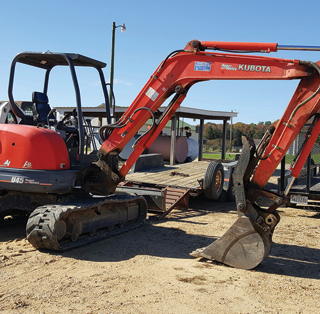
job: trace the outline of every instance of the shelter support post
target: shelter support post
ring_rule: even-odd
[[[204,125],[204,119],[200,119],[199,137],[198,144],[199,144],[199,148],[198,159],[199,161],[202,160],[203,154],[203,141]]]
[[[227,126],[227,120],[223,120],[223,129],[222,144],[221,159],[225,159],[226,157],[226,142]]]
[[[171,120],[171,141],[170,158],[170,166],[173,166],[175,164],[175,160],[176,138],[176,129],[177,119],[174,115]]]

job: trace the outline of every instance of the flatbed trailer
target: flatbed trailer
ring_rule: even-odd
[[[148,203],[149,212],[158,214],[158,218],[164,218],[169,212],[175,208],[184,209],[188,209],[189,201],[190,196],[196,197],[204,192],[204,177],[209,164],[213,160],[203,160],[171,166],[167,165],[129,174],[126,176],[126,180],[118,185],[116,192],[136,193],[145,197]],[[228,193],[232,187],[232,173],[237,161],[221,162],[224,169],[224,173],[223,192],[218,200],[226,202]]]

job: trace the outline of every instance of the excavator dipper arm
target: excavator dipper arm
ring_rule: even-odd
[[[298,134],[300,130],[311,117],[315,116],[313,129],[292,169],[293,177],[298,175],[320,130],[320,125],[318,121],[320,90],[320,70],[318,65],[311,62],[238,54],[238,52],[273,52],[282,48],[277,44],[253,43],[230,43],[192,40],[183,50],[173,52],[161,63],[128,109],[116,124],[104,126],[99,131],[104,142],[100,148],[98,166],[107,173],[111,167],[108,163],[110,155],[117,155],[150,117],[154,121],[151,129],[136,142],[135,149],[119,171],[115,169],[111,171],[114,188],[125,176],[144,149],[150,146],[185,98],[190,87],[196,83],[211,80],[283,80],[300,79],[300,82],[283,116],[275,129],[271,128],[265,135],[257,149],[244,138],[244,148],[234,175],[234,180],[237,209],[240,217],[223,236],[206,248],[195,251],[190,255],[213,259],[238,268],[250,269],[255,267],[269,254],[273,230],[280,219],[275,209],[282,204],[283,198],[262,189]],[[263,196],[275,201],[275,205],[266,210],[259,207],[256,203],[257,196]],[[154,113],[172,95],[174,95],[163,115],[155,122]],[[226,50],[233,53],[208,52],[211,50]]]

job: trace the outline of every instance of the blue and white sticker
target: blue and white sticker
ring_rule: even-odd
[[[211,69],[211,62],[195,62],[195,65],[194,70],[197,71],[210,71]]]
[[[146,93],[146,96],[150,98],[153,101],[155,101],[157,98],[159,94],[159,93],[154,90],[153,88],[149,87],[149,88]]]

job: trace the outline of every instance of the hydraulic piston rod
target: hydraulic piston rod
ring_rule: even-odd
[[[205,49],[222,50],[239,51],[258,52],[256,51],[267,52],[275,52],[279,50],[291,50],[312,51],[320,51],[320,46],[307,46],[285,45],[280,45],[277,43],[266,43],[244,42],[230,42],[208,41],[201,41],[201,47]]]
[[[277,50],[292,50],[309,51],[320,51],[320,46],[304,46],[286,45],[277,45]]]

